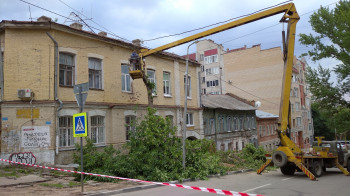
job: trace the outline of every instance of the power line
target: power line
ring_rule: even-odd
[[[121,37],[117,35],[111,31],[99,24],[93,20],[91,19],[92,22],[105,30],[112,35],[126,41],[131,42],[131,41]],[[61,0],[59,0],[60,2],[68,7],[74,11],[78,13],[87,18],[88,18],[87,16],[70,6],[66,3]]]
[[[294,0],[289,0],[275,5],[273,6],[267,7],[251,13],[249,14],[242,15],[237,17],[231,18],[227,20],[219,22],[213,24],[207,25],[203,27],[198,28],[186,31],[183,32],[170,35],[163,36],[151,39],[145,40],[143,41],[152,41],[164,38],[176,36],[184,34],[195,31],[204,29],[209,27],[214,26],[221,24],[226,23],[230,21],[244,17],[246,17],[257,13],[274,7],[278,6],[287,2],[293,1]]]
[[[68,17],[62,15],[55,12],[39,6],[28,2],[23,0],[19,0],[21,1],[28,4],[38,8],[46,11],[59,16],[65,18],[69,20],[73,20],[74,22],[74,20]],[[120,39],[125,41],[130,42],[130,41],[117,35],[113,34],[112,35]],[[94,27],[90,27],[99,31],[104,31],[102,30]]]

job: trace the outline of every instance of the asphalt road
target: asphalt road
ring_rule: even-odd
[[[327,169],[327,172],[316,181],[311,181],[307,176],[302,173],[298,172],[293,176],[290,177],[282,175],[279,170],[267,173],[263,173],[263,175],[258,175],[254,172],[224,176],[216,178],[211,178],[206,181],[187,182],[182,184],[193,186],[228,190],[236,192],[241,192],[253,194],[257,194],[271,196],[346,196],[350,196],[350,176],[346,176],[337,169]],[[175,196],[207,196],[214,195],[216,194],[203,192],[195,190],[190,190],[179,188],[165,186],[163,187],[159,187],[125,193],[115,194],[119,196],[131,196],[135,195],[152,196],[160,195]]]

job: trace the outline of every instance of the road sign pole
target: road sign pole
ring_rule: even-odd
[[[87,82],[88,83],[84,83],[76,85],[75,85],[73,89],[74,93],[76,96],[76,100],[78,104],[80,112],[78,117],[77,115],[79,126],[79,131],[76,130],[75,117],[75,115],[73,115],[73,123],[74,137],[80,137],[81,155],[81,189],[82,195],[84,191],[84,187],[83,162],[83,137],[87,137],[87,123],[86,114],[82,113],[83,111],[89,88],[89,83]],[[80,119],[82,114],[83,114],[84,118],[84,120]],[[83,130],[80,129],[83,127]],[[82,125],[82,120],[83,122],[83,124]]]
[[[83,167],[83,137],[80,137],[81,149],[81,173],[82,171],[81,176],[81,191],[83,195],[84,192],[84,179],[83,170],[84,172]],[[80,113],[84,112],[83,111],[83,101],[82,90],[82,86],[79,86],[80,104],[81,102],[80,107]]]

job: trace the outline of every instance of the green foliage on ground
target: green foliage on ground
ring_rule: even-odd
[[[247,144],[243,149],[242,151],[238,152],[235,151],[219,152],[221,155],[221,161],[230,165],[231,169],[235,170],[244,169],[252,169],[256,170],[261,167],[262,164],[265,163],[266,159],[265,155],[267,152],[261,146],[257,147],[256,147],[252,144]]]
[[[102,150],[98,150],[90,139],[86,138],[86,143],[83,148],[84,160],[84,172],[86,172],[146,180],[155,181],[164,181],[189,179],[206,179],[209,175],[220,174],[225,174],[229,168],[224,166],[221,153],[215,151],[215,145],[213,141],[204,139],[200,140],[186,140],[186,170],[182,169],[182,140],[174,135],[177,129],[170,120],[154,114],[157,110],[148,108],[148,113],[141,122],[134,122],[136,130],[130,133],[130,140],[125,145],[123,150],[129,153],[122,153],[111,146],[106,147]],[[250,166],[255,166],[263,163],[265,151],[260,148],[256,149],[251,145],[247,145],[245,149],[239,157]],[[85,176],[84,179],[91,179],[99,181],[113,181],[113,179],[90,176]],[[75,163],[80,164],[80,148],[78,144],[75,156]],[[76,174],[77,180],[80,178],[80,174]]]

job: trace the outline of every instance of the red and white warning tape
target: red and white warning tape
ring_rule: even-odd
[[[62,169],[50,167],[36,165],[34,164],[29,164],[12,161],[4,159],[0,159],[0,161],[11,163],[18,164],[26,166],[33,167],[48,169],[58,171],[74,173],[94,176],[103,177],[122,180],[144,183],[154,184],[167,186],[176,187],[193,190],[196,190],[206,192],[219,194],[223,195],[242,196],[263,196],[261,195],[243,193],[225,190],[208,188],[201,187],[187,186],[188,185],[175,184],[160,182],[155,182],[142,180],[126,178],[120,177],[112,176],[82,172]]]

